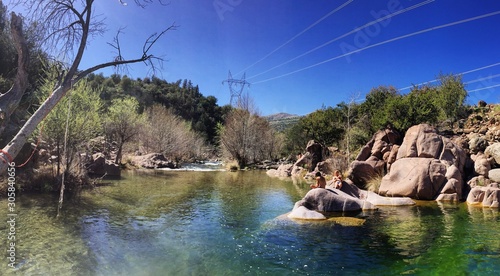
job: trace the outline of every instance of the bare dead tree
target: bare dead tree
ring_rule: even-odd
[[[173,24],[161,32],[151,35],[144,43],[142,53],[137,58],[127,59],[122,56],[118,39],[113,42],[114,47],[118,50],[119,56],[111,61],[99,64],[84,70],[79,69],[80,64],[90,36],[100,34],[104,31],[103,21],[93,15],[93,5],[96,0],[25,0],[16,2],[29,5],[29,16],[42,24],[40,33],[44,35],[43,43],[49,49],[53,49],[52,53],[63,53],[58,59],[69,60],[67,68],[62,75],[55,88],[49,96],[25,123],[15,136],[0,152],[0,173],[4,172],[8,166],[7,161],[12,161],[18,154],[30,135],[34,132],[38,125],[77,82],[89,74],[97,70],[108,67],[126,66],[133,63],[144,62],[155,70],[157,62],[162,60],[150,53],[151,49],[165,33],[176,28]],[[26,82],[22,79],[28,73],[21,71],[27,69],[27,58],[19,58],[20,62],[14,86],[18,83],[20,96],[26,91]],[[154,1],[153,0],[133,0],[140,5],[145,5]],[[17,27],[22,37],[22,24],[16,21]],[[8,120],[7,112],[2,113],[3,120]],[[8,103],[12,104],[15,100],[9,99]],[[22,40],[17,44],[22,45]]]

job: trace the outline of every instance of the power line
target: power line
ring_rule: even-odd
[[[496,84],[498,85],[494,85],[490,86],[477,89],[473,90],[471,90],[467,91],[470,93],[471,92],[475,92],[479,91],[493,88],[498,87],[500,87],[500,84]]]
[[[453,76],[463,75],[475,72],[489,68],[500,65],[500,62],[477,68],[460,73],[454,74]],[[422,86],[420,85],[432,83],[439,81],[439,79],[436,79],[420,83],[415,86]],[[415,85],[411,85],[413,86],[408,86],[397,90],[402,91],[414,87]]]
[[[339,11],[354,1],[355,0],[348,0],[348,1],[331,11],[327,14],[306,28],[281,45],[254,63],[250,65],[236,74],[237,75],[241,74],[241,73],[246,71],[250,68],[261,62],[288,44],[306,32],[310,29],[318,24],[335,13]]]
[[[304,53],[289,60],[253,76],[252,76],[247,79],[251,79],[266,73],[287,64],[300,58],[322,48],[332,43],[348,36],[359,31],[375,24],[383,21],[412,10],[420,7],[435,1],[436,0],[429,0],[422,2],[415,5],[388,15],[386,16],[370,22],[364,25],[344,34],[333,39]]]
[[[495,74],[497,75],[494,75],[486,77],[481,78],[466,82],[463,84],[469,84],[482,81],[485,80],[490,80],[492,79],[500,76],[500,74]]]
[[[255,82],[253,84],[263,83],[266,82],[287,76],[309,69],[329,62],[340,58],[344,57],[372,48],[383,45],[400,40],[406,38],[421,34],[440,29],[472,21],[492,16],[500,14],[500,11],[494,12],[454,22],[445,24],[430,28],[404,35],[378,43],[365,47],[349,52],[345,54],[334,57],[312,65],[283,74],[278,76]]]

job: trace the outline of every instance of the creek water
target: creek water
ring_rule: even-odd
[[[382,207],[376,211],[332,214],[332,219],[320,222],[288,220],[283,215],[293,209],[293,204],[308,191],[308,184],[270,178],[263,172],[220,172],[165,171],[152,174],[126,172],[120,180],[103,182],[101,186],[65,202],[62,216],[56,219],[57,196],[51,195],[19,195],[16,200],[17,213],[16,230],[16,269],[10,268],[6,257],[2,259],[0,275],[262,275],[335,275],[496,275],[500,270],[500,217],[498,209],[469,208],[466,204],[440,204],[433,202],[422,202],[410,207]],[[0,223],[1,251],[6,256],[8,229],[5,223]],[[4,197],[0,202],[0,217],[7,221],[7,202]],[[365,222],[360,224],[344,222]]]

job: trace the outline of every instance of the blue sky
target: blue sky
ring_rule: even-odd
[[[153,4],[143,9],[138,7],[130,0],[127,6],[121,6],[118,0],[101,0],[96,3],[96,12],[106,17],[108,32],[90,43],[80,70],[111,59],[113,50],[106,44],[120,27],[126,27],[121,37],[126,59],[141,51],[142,43],[151,33],[156,32],[175,22],[178,29],[167,34],[152,51],[166,59],[159,77],[171,81],[187,79],[198,85],[203,94],[216,96],[220,106],[229,103],[230,95],[227,84],[221,85],[231,69],[234,78],[241,78],[244,71],[250,86],[244,89],[251,96],[262,115],[284,112],[303,115],[325,106],[334,106],[338,103],[354,98],[363,99],[373,86],[390,85],[401,88],[434,80],[439,73],[460,73],[472,71],[462,76],[470,92],[468,102],[474,104],[481,99],[491,103],[500,103],[500,86],[486,89],[500,84],[500,35],[500,13],[476,19],[472,18],[500,11],[500,1],[482,0],[385,0],[381,1],[343,0],[171,0],[168,6]],[[128,74],[132,78],[145,77],[150,69],[141,63],[130,67]],[[379,18],[393,13],[397,14],[385,21],[375,22]],[[112,70],[103,70],[104,75],[112,74]],[[318,49],[304,56],[314,48]],[[350,55],[342,55],[361,50]],[[442,25],[451,23],[447,28]],[[318,47],[330,41],[328,45]]]

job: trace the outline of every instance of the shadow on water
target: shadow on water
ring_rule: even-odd
[[[260,172],[187,172],[166,171],[152,174],[126,173],[121,179],[85,192],[79,197],[65,203],[64,214],[60,219],[55,219],[57,196],[47,195],[22,195],[17,200],[18,207],[17,244],[18,270],[14,272],[5,266],[0,268],[0,274],[87,275],[226,275],[257,274],[287,275],[291,273],[320,275],[341,274],[375,275],[424,274],[448,275],[452,270],[454,275],[487,275],[500,269],[500,238],[498,230],[500,219],[498,209],[493,210],[469,207],[465,204],[438,204],[434,202],[419,202],[416,206],[384,207],[374,211],[344,214],[332,214],[332,219],[319,222],[292,221],[282,215],[293,209],[293,204],[308,191],[308,183],[276,180]],[[358,225],[342,224],[340,218],[363,221]],[[8,229],[0,227],[0,235],[6,238]],[[6,208],[0,208],[0,216],[6,217]]]

